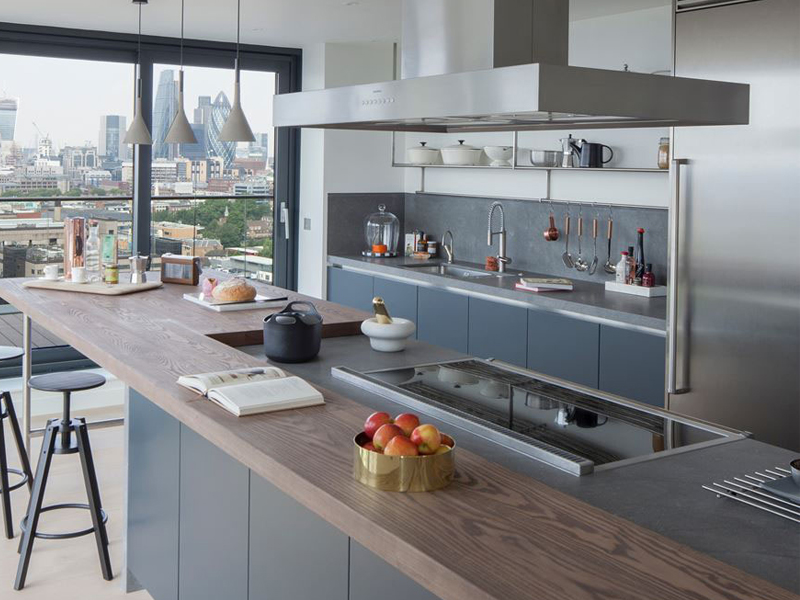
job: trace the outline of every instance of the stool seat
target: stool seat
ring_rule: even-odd
[[[0,361],[12,360],[24,356],[24,351],[22,348],[11,346],[0,346]]]
[[[29,383],[30,387],[37,390],[49,392],[73,392],[93,389],[104,385],[106,381],[105,377],[97,374],[82,372],[59,372],[35,376],[30,378]]]

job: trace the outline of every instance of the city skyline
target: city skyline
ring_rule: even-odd
[[[134,65],[126,64],[26,56],[0,55],[1,86],[6,97],[19,99],[14,140],[21,147],[35,148],[41,136],[49,136],[57,150],[67,146],[80,146],[88,142],[99,146],[98,122],[104,115],[121,115],[130,123],[133,116],[132,106],[134,79]],[[254,131],[272,131],[272,102],[275,86],[275,74],[242,70],[242,102]],[[204,96],[216,98],[219,93],[233,94],[233,69],[197,67],[185,67],[186,83],[187,113],[192,110],[195,100]],[[163,70],[173,70],[177,76],[178,65],[156,65],[154,75],[155,89]],[[117,82],[130,80],[129,85],[123,84],[106,85],[106,82]],[[102,94],[91,91],[92,85],[102,87]],[[52,100],[58,98],[55,111]],[[42,132],[40,137],[34,122]],[[61,93],[68,89],[72,93]]]

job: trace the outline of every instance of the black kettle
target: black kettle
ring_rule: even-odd
[[[297,363],[309,361],[318,355],[321,343],[323,319],[312,303],[299,301],[291,302],[281,311],[268,316],[264,320],[264,351],[266,356],[274,362],[287,363]],[[297,310],[297,306],[308,307],[308,310]]]
[[[585,140],[581,140],[580,148],[575,147],[579,157],[579,167],[584,168],[601,168],[613,159],[614,153],[612,148],[603,144],[589,142]],[[610,155],[608,159],[604,159],[604,150],[608,149]]]

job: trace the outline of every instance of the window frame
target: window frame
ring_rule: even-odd
[[[0,22],[0,54],[7,54],[126,63],[131,64],[134,81],[139,36],[112,32],[60,28]],[[297,288],[300,151],[300,134],[298,128],[275,128],[275,183],[273,209],[274,226],[273,285],[293,290]],[[302,49],[242,44],[239,49],[240,63],[244,70],[270,71],[276,74],[276,95],[301,91]],[[136,145],[133,158],[134,186],[132,213],[133,221],[133,251],[143,255],[150,255],[151,191],[151,169],[152,147]],[[141,36],[141,64],[143,118],[152,129],[153,87],[153,64],[178,64],[180,59],[180,38]],[[192,39],[184,39],[184,65],[229,68],[233,77],[233,62],[236,46],[232,43]],[[281,205],[288,207],[289,223],[281,223]]]

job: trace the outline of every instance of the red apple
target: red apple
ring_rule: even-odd
[[[373,452],[378,452],[373,443],[372,441],[366,443],[362,446],[363,448]]]
[[[409,437],[415,428],[420,425],[420,420],[416,415],[409,413],[403,413],[394,418],[394,424],[401,428],[405,436]]]
[[[441,435],[437,428],[430,424],[423,424],[414,429],[409,439],[417,446],[420,453],[424,455],[434,454],[441,445]]]
[[[398,435],[391,439],[386,446],[384,454],[388,456],[417,456],[419,453],[415,444],[408,438],[402,435]]]
[[[375,412],[368,417],[364,425],[364,431],[369,439],[373,439],[376,432],[382,425],[393,422],[390,415],[384,412]]]
[[[387,423],[383,425],[376,431],[372,441],[376,449],[380,451],[385,451],[386,447],[390,440],[397,436],[405,437],[401,429],[395,425]]]

